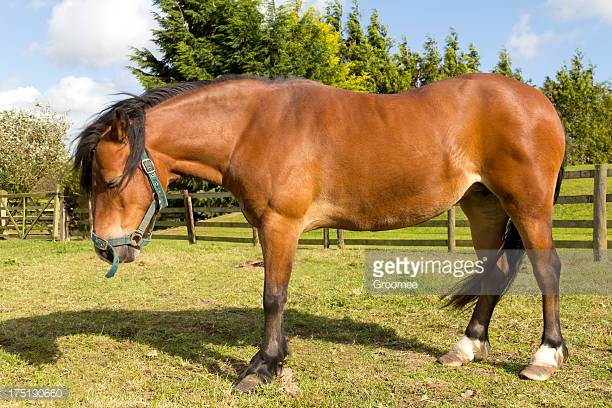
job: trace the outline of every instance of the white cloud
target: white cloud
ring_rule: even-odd
[[[610,24],[612,24],[612,0],[547,0],[546,5],[562,18],[570,20],[576,19],[595,18],[601,19]]]
[[[19,87],[6,91],[0,92],[0,110],[15,108],[32,108],[38,103],[49,105],[52,110],[59,113],[66,113],[72,124],[69,134],[71,140],[80,131],[92,116],[113,101],[123,97],[114,95],[122,90],[114,81],[99,82],[87,77],[66,76],[43,92],[41,92],[33,86]]]
[[[44,92],[43,99],[55,112],[67,113],[72,122],[74,130],[82,128],[90,117],[118,97],[111,94],[119,92],[116,86],[113,82],[98,82],[88,77],[79,77],[69,76],[62,79]]]
[[[41,95],[39,91],[34,87],[28,86],[26,87],[20,87],[0,92],[0,110],[4,110],[12,108],[19,108],[31,106],[35,104],[37,100]]]
[[[47,37],[46,51],[52,60],[62,65],[94,67],[117,63],[127,63],[130,46],[153,48],[151,31],[156,25],[152,15],[153,7],[150,0],[64,0],[59,4],[55,5],[52,10]]]
[[[521,14],[519,20],[514,26],[507,42],[506,46],[511,49],[518,58],[531,59],[537,56],[539,47],[553,39],[554,37],[553,32],[549,31],[539,34],[533,31],[530,22],[530,14]]]

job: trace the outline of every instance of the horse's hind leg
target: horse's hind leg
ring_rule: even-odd
[[[491,256],[491,251],[497,251],[501,246],[504,233],[508,221],[508,217],[502,207],[498,199],[482,185],[475,185],[464,197],[460,203],[462,209],[468,218],[474,247],[480,260],[487,255]],[[501,295],[496,294],[483,294],[476,297],[475,293],[473,297],[476,303],[471,319],[462,338],[458,341],[450,352],[439,358],[440,363],[450,366],[460,366],[471,361],[476,358],[484,358],[487,354],[489,349],[488,328],[494,309]],[[498,271],[487,271],[487,273],[507,273],[507,266],[501,265]]]
[[[510,217],[516,228],[533,267],[534,274],[542,295],[544,328],[540,347],[531,360],[528,366],[520,373],[521,377],[537,380],[545,380],[551,377],[567,357],[568,353],[561,332],[559,310],[559,289],[561,264],[555,248],[552,233],[552,219],[554,200],[558,195],[562,178],[562,167],[556,175],[550,169],[537,162],[532,162],[531,166],[523,165],[522,172],[527,176],[522,179],[509,180],[500,176],[491,179],[491,190],[498,196],[506,212]],[[513,167],[509,163],[505,168]]]
[[[550,215],[543,217],[516,217],[516,223],[524,242],[539,287],[542,294],[544,327],[540,346],[527,367],[521,371],[520,377],[536,380],[545,380],[550,378],[568,356],[568,351],[561,334],[559,304],[559,289],[561,264],[553,242]]]

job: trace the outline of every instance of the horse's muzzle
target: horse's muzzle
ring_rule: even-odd
[[[140,254],[140,250],[128,245],[121,245],[113,248],[118,258],[120,263],[129,263],[134,261]],[[95,247],[94,248],[96,253],[99,258],[108,263],[111,264],[113,263],[113,256],[112,251],[108,250],[101,250]]]

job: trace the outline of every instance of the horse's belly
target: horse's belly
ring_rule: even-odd
[[[323,227],[336,228],[359,231],[377,231],[404,228],[422,223],[446,211],[459,201],[471,185],[480,181],[480,177],[476,175],[463,175],[449,184],[448,188],[440,190],[423,191],[418,194],[408,195],[397,193],[390,196],[362,197],[357,194],[340,197],[331,194],[326,198],[322,198],[313,203],[304,220],[304,230],[310,230]]]
[[[438,215],[446,209],[442,208],[399,208],[387,205],[379,207],[375,210],[365,212],[357,207],[342,207],[335,204],[327,203],[323,203],[314,205],[306,217],[304,230],[310,230],[323,227],[336,228],[358,231],[375,231],[388,230],[402,228],[418,224],[428,220]]]

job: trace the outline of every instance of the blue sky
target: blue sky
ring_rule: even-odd
[[[30,106],[37,101],[43,101],[59,112],[67,112],[77,130],[95,112],[115,98],[111,94],[120,91],[140,92],[141,88],[124,66],[129,63],[125,56],[129,45],[150,46],[150,30],[154,24],[150,16],[151,0],[1,0],[0,5],[0,53],[4,56],[0,68],[0,109]],[[505,46],[509,49],[515,66],[522,68],[525,77],[533,79],[535,84],[541,84],[546,75],[553,75],[561,65],[569,60],[577,47],[584,51],[588,60],[597,65],[597,77],[601,80],[612,79],[612,0],[581,0],[443,1],[360,0],[364,21],[375,7],[392,36],[398,39],[405,35],[412,49],[419,50],[427,34],[432,35],[442,44],[450,26],[457,30],[463,47],[473,42],[481,54],[483,71],[489,70],[494,66],[500,49]],[[304,3],[317,5],[325,1],[311,0]]]

